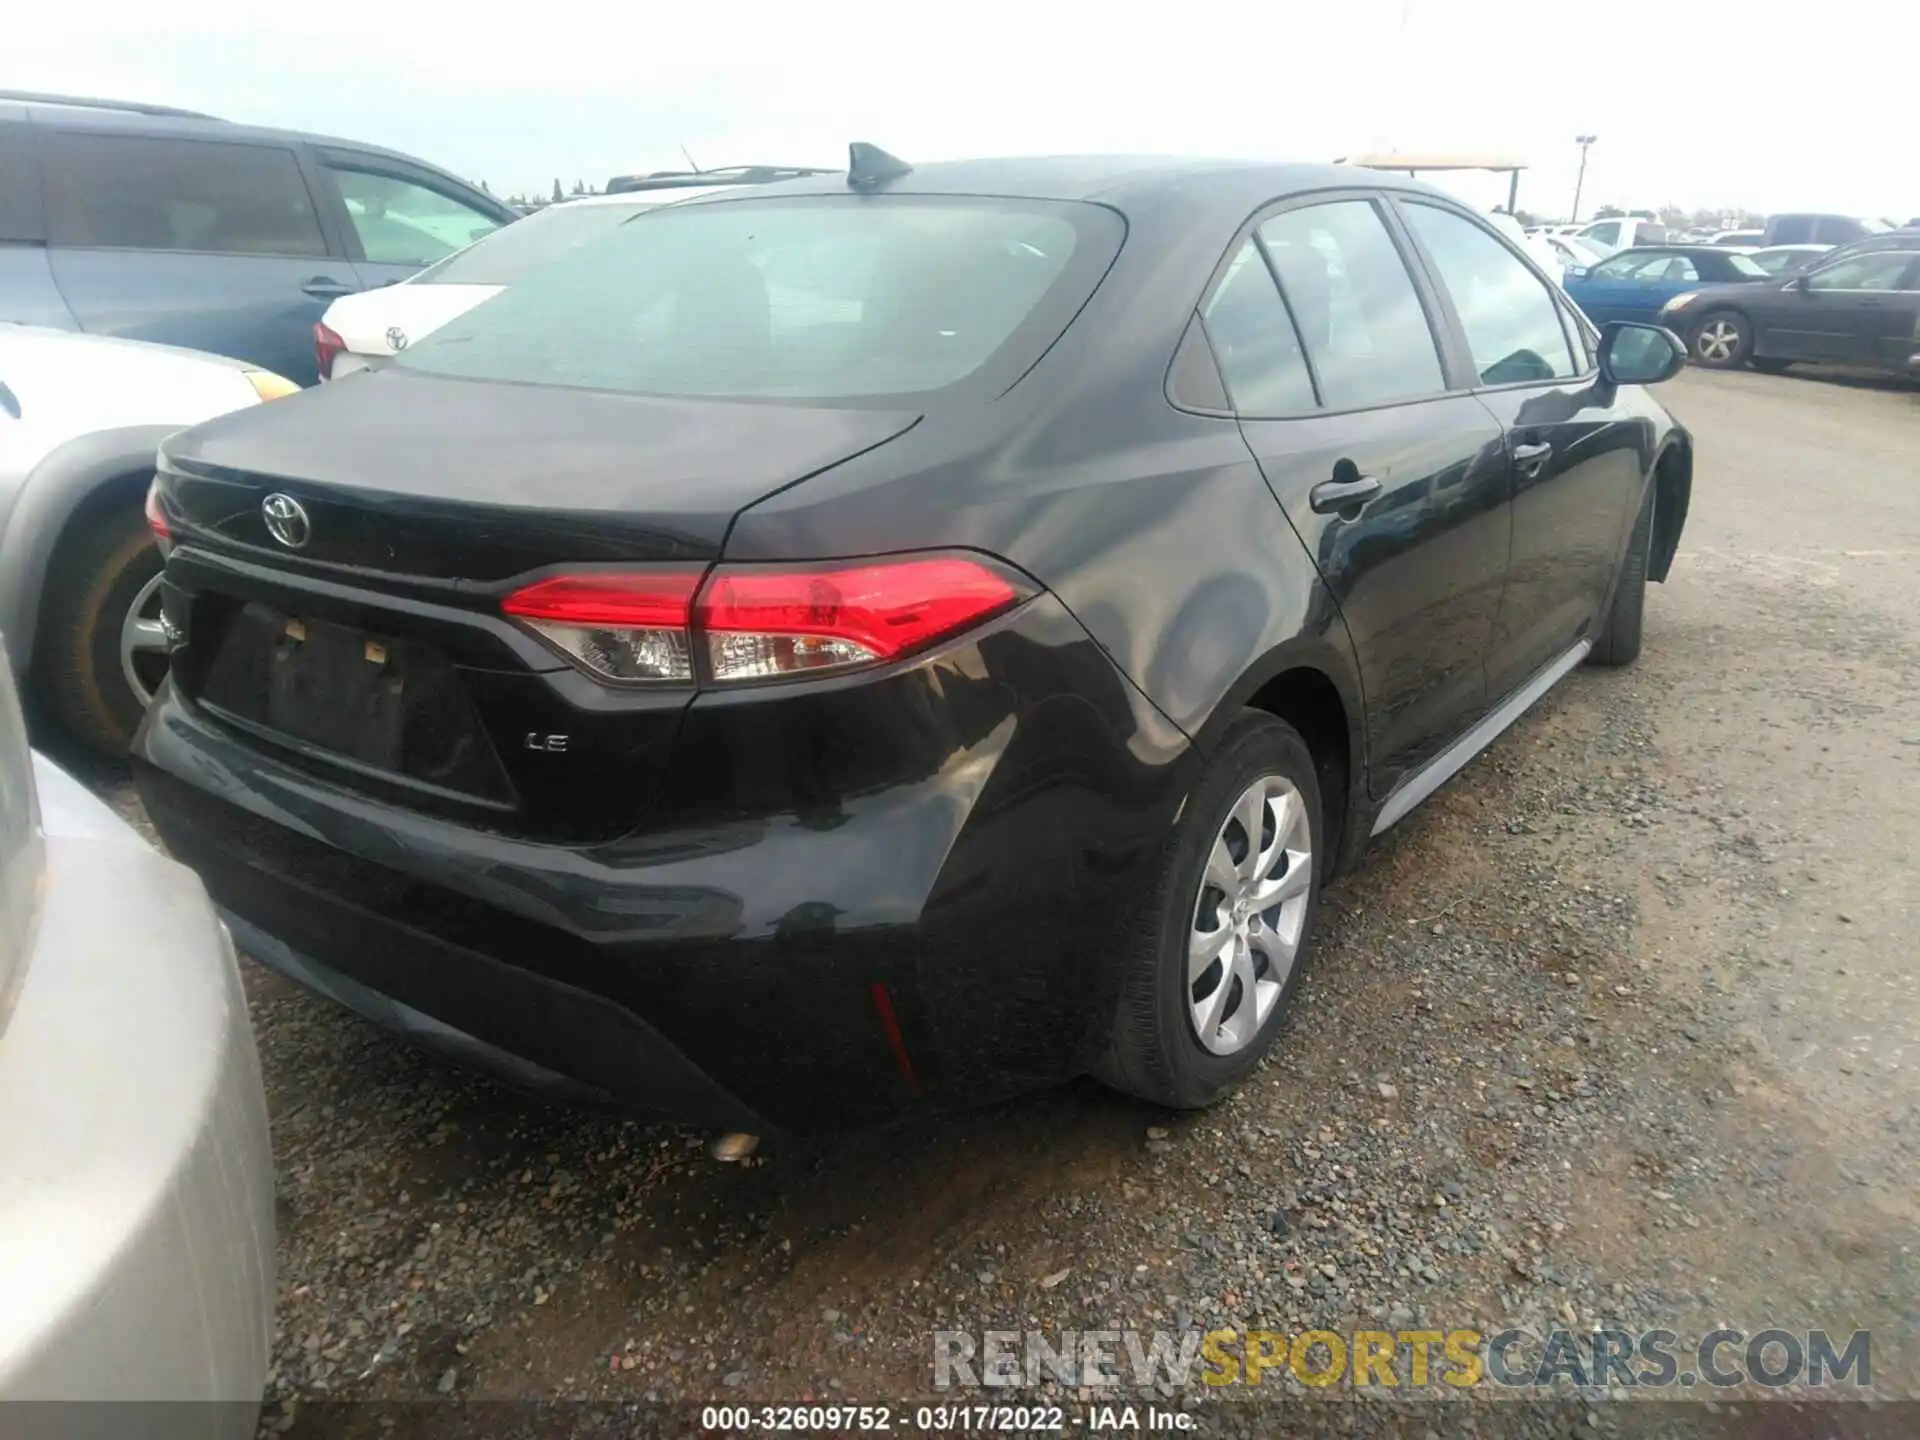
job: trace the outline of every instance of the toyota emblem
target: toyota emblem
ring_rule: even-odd
[[[407,335],[400,327],[395,326],[387,329],[384,336],[391,350],[398,352],[405,349],[409,343]]]
[[[311,523],[307,512],[300,502],[285,493],[275,493],[267,496],[262,503],[262,513],[268,530],[275,540],[291,549],[301,549],[307,545],[311,536]]]

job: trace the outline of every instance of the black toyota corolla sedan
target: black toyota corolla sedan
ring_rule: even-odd
[[[553,264],[363,376],[187,431],[164,446],[149,513],[170,547],[164,599],[175,664],[135,744],[141,793],[169,847],[200,871],[250,954],[384,1025],[523,1081],[739,1131],[805,1133],[992,1099],[1089,1072],[1162,1105],[1202,1107],[1249,1073],[1278,1030],[1307,961],[1321,887],[1583,660],[1623,665],[1640,649],[1645,583],[1665,577],[1687,512],[1691,441],[1643,388],[1682,363],[1678,341],[1649,325],[1593,330],[1517,248],[1441,192],[1370,170],[1194,161],[1042,159],[907,166],[858,147],[850,171],[652,211]]]

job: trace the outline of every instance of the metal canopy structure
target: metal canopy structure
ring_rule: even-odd
[[[1334,163],[1390,171],[1402,171],[1412,176],[1425,172],[1454,171],[1481,171],[1509,175],[1507,211],[1510,215],[1517,210],[1517,191],[1520,172],[1530,167],[1526,161],[1507,155],[1385,152],[1353,155],[1337,159]]]

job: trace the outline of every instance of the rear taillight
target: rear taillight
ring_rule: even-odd
[[[587,574],[544,579],[509,595],[503,603],[504,612],[518,618],[585,669],[603,678],[621,681],[692,681],[690,622],[692,602],[702,577],[698,571]]]
[[[598,678],[625,682],[682,682],[698,678],[725,683],[838,672],[893,661],[951,637],[1017,604],[1032,592],[1018,581],[979,561],[959,556],[917,556],[898,559],[795,566],[720,566],[705,577],[685,571],[582,574],[542,580],[510,595],[502,607]]]
[[[159,481],[157,477],[150,484],[146,495],[144,508],[146,523],[158,542],[165,542],[171,539],[170,526],[161,502],[159,492]]]
[[[314,341],[316,365],[320,379],[330,379],[335,358],[348,347],[342,337],[323,322],[317,322],[314,326]]]
[[[1007,579],[974,560],[936,556],[822,568],[720,567],[700,593],[694,618],[715,681],[755,679],[846,668],[892,660],[962,630],[1016,603],[1020,595]]]

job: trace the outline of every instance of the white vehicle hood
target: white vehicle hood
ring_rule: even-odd
[[[501,286],[445,283],[402,283],[348,295],[332,302],[322,320],[355,354],[383,357],[390,356],[500,292]]]

